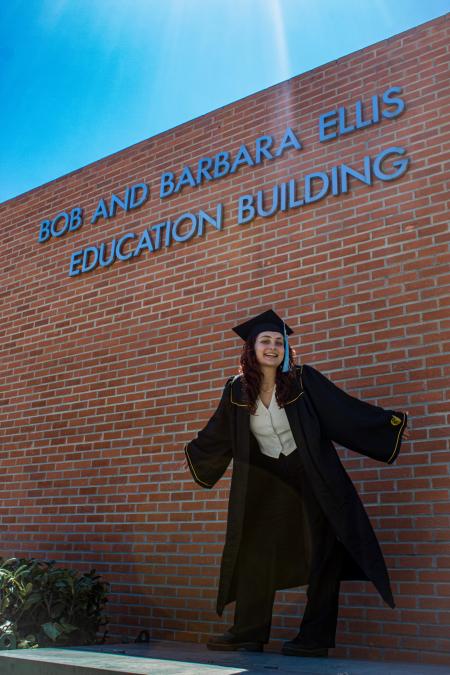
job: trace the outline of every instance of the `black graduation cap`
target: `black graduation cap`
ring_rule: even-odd
[[[289,369],[289,348],[287,336],[292,334],[293,330],[272,310],[268,310],[256,316],[237,326],[232,329],[235,333],[245,341],[251,337],[260,333],[266,330],[279,332],[284,335],[285,349],[285,353],[282,371],[286,373]]]

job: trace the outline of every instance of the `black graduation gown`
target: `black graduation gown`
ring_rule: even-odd
[[[386,603],[394,608],[388,573],[378,541],[359,497],[339,458],[332,441],[373,459],[390,464],[394,462],[400,450],[401,438],[407,422],[406,413],[385,409],[357,399],[343,391],[312,366],[296,366],[297,388],[285,409],[308,479],[316,497],[346,553],[342,579],[370,579]],[[235,583],[239,550],[242,545],[254,547],[256,555],[271,555],[272,561],[274,590],[308,584],[311,534],[308,529],[301,498],[298,493],[274,477],[258,475],[258,468],[249,463],[250,447],[256,441],[250,431],[248,410],[241,384],[241,377],[237,376],[227,381],[217,410],[195,439],[185,445],[185,452],[193,478],[201,487],[212,488],[224,473],[233,458],[233,464],[225,544],[222,557],[216,612],[221,615],[226,604],[235,600]],[[243,529],[246,509],[253,527]]]

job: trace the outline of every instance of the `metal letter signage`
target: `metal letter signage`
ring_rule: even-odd
[[[359,183],[371,188],[375,181],[388,182],[400,178],[408,170],[410,159],[403,147],[390,146],[373,156],[368,155],[350,165],[344,163],[330,167],[318,167],[311,172],[237,197],[237,226],[248,225],[255,218],[269,218],[278,213],[303,208],[331,196],[335,197],[349,192],[352,187]],[[224,224],[224,204],[218,203],[215,207],[182,213],[173,220],[167,219],[149,226],[140,233],[125,232],[109,241],[87,246],[72,253],[69,268],[69,276],[73,277],[120,262],[130,261],[144,253],[152,253],[175,244],[185,244],[193,238],[203,236],[207,226],[220,233]],[[282,157],[285,152],[302,152],[303,145],[297,132],[289,126],[278,139],[268,133],[260,136],[251,144],[242,144],[235,150],[221,150],[213,156],[203,156],[192,166],[185,165],[178,173],[173,170],[164,171],[160,177],[159,196],[161,200],[186,190],[197,189],[206,183],[224,178],[239,171],[247,171]],[[381,93],[369,96],[367,100],[360,99],[345,107],[339,106],[320,115],[318,124],[319,142],[327,143],[358,131],[399,117],[406,109],[401,86],[391,86]],[[118,212],[129,212],[142,206],[149,199],[150,193],[147,183],[138,182],[122,191],[99,200],[90,218],[91,225],[114,218]],[[83,208],[78,206],[58,213],[53,218],[42,220],[39,226],[38,242],[43,243],[79,230],[85,221]]]

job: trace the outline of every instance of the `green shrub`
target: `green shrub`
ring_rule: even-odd
[[[107,601],[107,582],[103,582],[93,569],[87,574],[81,574],[74,570],[56,567],[55,561],[45,562],[32,559],[0,558],[0,649],[8,649],[33,647],[94,644],[103,641],[96,637],[99,627],[107,624],[107,617],[103,615],[104,606]]]

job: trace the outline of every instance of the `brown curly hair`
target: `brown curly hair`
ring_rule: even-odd
[[[255,414],[257,405],[256,402],[259,395],[262,379],[262,373],[256,355],[254,347],[257,337],[256,335],[249,338],[245,343],[243,347],[240,359],[240,373],[242,377],[243,386],[243,390],[246,397],[250,413]],[[286,374],[282,372],[282,364],[279,365],[276,372],[276,401],[281,408],[292,398],[292,393],[296,384],[295,363],[295,351],[289,345],[289,370]]]

